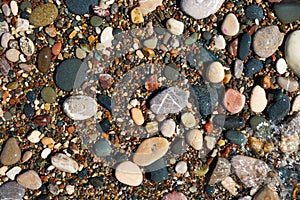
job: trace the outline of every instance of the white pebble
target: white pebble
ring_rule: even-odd
[[[41,132],[37,130],[34,130],[34,132],[33,130],[27,138],[31,143],[37,143],[41,140],[40,139]]]
[[[287,70],[287,65],[286,61],[282,58],[280,58],[276,63],[276,69],[279,74],[284,74]]]
[[[72,185],[68,185],[66,186],[66,190],[68,194],[68,195],[72,195],[74,193],[75,189],[76,188]]]
[[[9,179],[14,180],[16,175],[20,173],[22,169],[18,166],[16,166],[14,167],[8,171],[7,170],[6,175]]]
[[[45,159],[50,155],[51,151],[51,149],[50,148],[46,148],[42,151],[41,156],[44,160]]]
[[[219,35],[214,38],[215,46],[216,49],[221,49],[219,50],[225,49],[226,45],[226,42],[223,36],[221,35]]]
[[[161,128],[160,126],[160,130],[163,136],[166,137],[172,137],[175,132],[176,124],[174,120],[172,119],[168,119],[163,122]]]
[[[166,25],[167,29],[173,34],[175,35],[179,35],[183,33],[184,29],[184,25],[183,22],[177,20],[173,18],[171,18],[167,20]]]
[[[113,44],[111,43],[114,38],[113,34],[112,31],[113,33],[113,28],[111,27],[107,27],[102,31],[100,39],[102,44],[106,47],[109,47]]]
[[[16,16],[18,13],[18,6],[16,1],[11,1],[10,4],[11,11],[14,16]]]
[[[3,14],[6,16],[9,16],[11,14],[11,10],[8,5],[9,4],[3,4],[2,7]]]
[[[185,161],[181,161],[177,163],[175,167],[175,171],[180,174],[184,174],[187,170],[187,163]]]

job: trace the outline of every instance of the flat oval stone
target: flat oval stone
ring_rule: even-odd
[[[233,114],[235,114],[239,112],[243,109],[246,99],[245,96],[236,90],[232,89],[228,89],[225,94],[224,99],[224,105],[226,109],[227,110]]]
[[[34,53],[35,49],[34,42],[33,44],[32,40],[26,37],[21,37],[20,40],[20,48],[23,53],[27,56],[31,56]]]
[[[104,140],[98,140],[94,145],[93,150],[94,148],[94,152],[98,157],[102,157],[109,156],[111,154],[112,148],[108,141],[103,139]]]
[[[143,175],[141,169],[134,163],[130,161],[124,161],[117,166],[115,171],[115,175],[118,181],[130,186],[137,186],[141,184],[143,180]]]
[[[44,101],[48,103],[54,103],[56,100],[56,94],[55,90],[51,87],[44,87],[41,92],[41,96]]]
[[[249,50],[250,50],[251,42],[251,35],[247,33],[244,33],[239,42],[239,46],[238,55],[241,60],[245,60],[248,56]]]
[[[283,74],[287,71],[287,67],[288,67],[286,62],[285,59],[281,58],[277,60],[276,65],[276,69],[279,74]]]
[[[285,57],[289,67],[293,70],[298,77],[300,77],[300,37],[300,30],[296,30],[289,34],[285,44]]]
[[[267,102],[266,93],[264,89],[258,85],[253,88],[250,99],[250,107],[253,112],[257,112],[257,113],[261,112],[266,108],[267,104]]]
[[[173,18],[171,18],[167,20],[166,25],[167,29],[173,34],[175,35],[179,35],[183,33],[184,29],[184,23]]]
[[[16,1],[11,1],[10,4],[11,11],[14,16],[16,16],[18,13],[18,5]]]
[[[241,78],[244,67],[244,65],[243,61],[242,61],[238,59],[236,61],[235,59],[234,68],[234,76],[237,78]]]
[[[298,81],[294,80],[290,79],[292,78],[283,77],[279,77],[278,76],[277,81],[280,87],[287,91],[292,92],[296,91],[299,87],[299,85]]]
[[[221,29],[223,33],[224,34],[228,36],[233,36],[237,34],[238,34],[240,27],[240,25],[237,18],[233,13],[229,13],[225,18],[222,24]]]
[[[177,64],[171,63],[167,65],[164,69],[163,73],[166,78],[173,81],[177,80],[180,74],[179,75],[178,67],[175,65]]]
[[[55,43],[52,47],[52,54],[55,55],[59,55],[60,52],[62,47],[62,43],[60,42]]]
[[[132,108],[131,111],[131,116],[133,120],[135,123],[135,124],[140,125],[142,125],[144,122],[145,121],[144,118],[142,111],[138,108]]]
[[[290,101],[288,97],[284,94],[282,94],[282,97],[277,100],[270,105],[268,109],[268,115],[271,120],[275,121],[279,121],[283,119],[289,112],[290,108]]]
[[[257,20],[261,21],[263,17],[263,9],[259,6],[255,4],[253,4],[249,6],[245,9],[245,13],[246,17],[250,20],[252,20],[259,19]]]
[[[94,116],[96,113],[98,109],[97,102],[91,97],[83,95],[77,95],[75,96],[71,96],[64,101],[63,105],[63,109],[67,116],[74,120],[85,120],[90,118]]]
[[[300,7],[300,3],[298,2],[284,2],[280,3],[276,3],[274,6],[274,11],[276,15],[279,19],[281,21],[284,23],[291,23],[296,21],[300,19],[300,11],[299,13]]]
[[[245,144],[247,142],[247,138],[246,137],[242,132],[234,130],[230,130],[225,133],[225,138],[229,140],[230,142],[230,143],[234,144],[241,145]]]
[[[187,112],[181,115],[181,121],[184,126],[188,128],[194,127],[197,123],[194,115],[191,112]]]
[[[58,15],[58,10],[55,4],[51,3],[45,3],[47,4],[42,4],[35,7],[29,17],[29,22],[35,26],[38,27],[42,26],[46,26],[54,22]],[[78,7],[80,7],[79,5]]]
[[[186,142],[196,150],[198,150],[202,149],[203,143],[203,131],[196,129],[192,129],[194,130],[190,130],[186,135]]]
[[[9,138],[3,148],[0,158],[1,163],[4,165],[12,165],[18,162],[21,158],[21,151],[16,139],[14,138]]]
[[[256,54],[261,57],[264,58],[266,58],[270,56],[275,53],[278,48],[282,43],[284,38],[284,34],[280,32],[278,26],[268,26],[258,30],[254,36],[253,41],[253,48]]]
[[[7,5],[9,4],[3,4],[2,7],[3,14],[6,16],[10,16],[11,12],[11,10],[9,6]]]
[[[38,67],[39,71],[43,73],[47,73],[49,70],[51,62],[51,51],[50,47],[46,46],[47,47],[43,47],[41,51],[39,52],[38,59],[37,57],[38,62],[37,69]]]
[[[18,184],[18,183],[14,181],[12,182],[7,182],[3,184],[0,188],[0,199],[5,200],[22,200],[24,195],[25,195],[25,188]]]
[[[39,189],[42,185],[42,182],[38,174],[34,170],[30,170],[18,176],[17,181],[20,185],[31,190],[35,190]]]
[[[82,15],[90,13],[90,9],[92,5],[98,5],[99,3],[99,1],[97,0],[65,0],[65,2],[69,10],[73,13],[78,15]]]
[[[76,173],[78,171],[79,167],[76,161],[66,155],[62,153],[58,153],[53,156],[52,156],[51,160],[51,164],[57,168],[58,170],[69,173]]]
[[[133,158],[133,162],[140,166],[146,166],[151,164],[163,157],[167,152],[169,147],[169,143],[167,139],[159,137],[152,137],[154,138],[149,138],[143,141],[139,146],[136,152],[134,153]]]
[[[206,78],[207,78],[209,82],[214,83],[218,83],[222,82],[225,76],[225,73],[223,65],[219,62],[212,62],[208,67],[206,71]]]
[[[17,49],[10,49],[6,51],[5,55],[7,59],[8,60],[12,62],[16,62],[19,61],[20,53]]]

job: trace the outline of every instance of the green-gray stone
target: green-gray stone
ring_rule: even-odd
[[[169,64],[165,67],[165,68],[163,72],[165,77],[170,80],[174,81],[178,79],[179,74],[178,67],[175,65],[177,64],[171,63]]]
[[[98,157],[102,157],[109,156],[112,150],[112,149],[109,143],[107,142],[109,141],[103,140],[98,140],[94,145],[94,152]]]
[[[95,27],[96,27],[100,26],[103,22],[103,19],[101,17],[97,16],[92,16],[90,20],[91,25]]]
[[[255,116],[250,119],[250,124],[251,128],[255,131],[255,135],[261,138],[266,138],[269,134],[271,130],[270,129],[270,125],[269,121],[264,118],[264,117],[259,116]]]
[[[21,10],[25,11],[26,8],[32,8],[32,6],[30,2],[29,1],[25,1],[21,3],[20,8]]]
[[[229,140],[231,142],[229,143],[241,145],[245,144],[247,140],[245,135],[242,132],[233,130],[231,131],[227,131],[225,134],[225,138]]]
[[[42,99],[46,102],[49,103],[54,103],[56,100],[56,94],[55,90],[51,87],[44,87],[41,92]]]
[[[52,3],[45,3],[47,4],[43,4],[36,7],[34,9],[30,15],[29,18],[29,22],[35,26],[38,27],[42,26],[46,26],[54,22],[58,15],[58,10],[56,6]]]
[[[287,3],[289,2],[285,2],[281,3],[276,3],[274,6],[274,10],[276,15],[279,19],[281,21],[284,23],[291,23],[296,21],[300,19],[300,3],[298,2],[293,2]]]
[[[196,42],[198,37],[198,33],[193,33],[192,35],[185,40],[185,44],[188,45],[190,45]]]

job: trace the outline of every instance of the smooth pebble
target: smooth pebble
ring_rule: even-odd
[[[234,36],[238,34],[240,27],[239,21],[238,20],[234,13],[230,13],[228,14],[227,14],[222,24],[221,29],[223,33],[224,34],[228,36]]]
[[[179,35],[183,33],[184,29],[184,23],[173,18],[171,18],[167,20],[166,25],[167,29],[173,34],[175,35]]]
[[[31,190],[35,190],[39,189],[42,185],[42,182],[38,174],[38,173],[33,170],[29,170],[18,176],[17,181],[20,185]]]
[[[203,132],[202,130],[194,129],[193,129],[188,132],[187,131],[186,138],[186,142],[196,150],[198,150],[202,149],[203,145]]]
[[[117,166],[115,170],[115,175],[118,181],[130,186],[137,186],[141,184],[143,180],[143,175],[141,169],[134,163],[130,161],[124,161]]]
[[[258,85],[254,87],[251,93],[250,102],[250,107],[252,111],[257,113],[261,112],[266,108],[267,104],[268,101],[266,97],[266,93],[264,89]]]
[[[79,167],[76,161],[66,155],[62,153],[58,153],[53,156],[52,156],[51,160],[51,164],[54,166],[59,170],[65,172],[72,173],[76,173],[78,171]]]

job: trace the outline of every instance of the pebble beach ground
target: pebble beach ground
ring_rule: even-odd
[[[281,200],[300,199],[300,160],[299,156],[300,132],[300,0],[135,0],[42,0],[1,0],[0,9],[0,200],[17,200],[120,199],[184,200],[189,199],[217,200],[226,199],[249,200]]]

